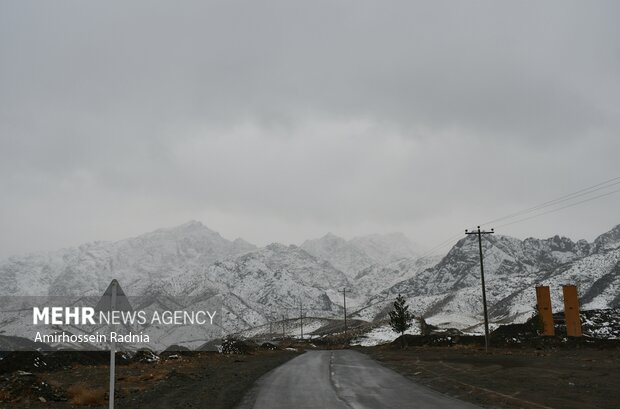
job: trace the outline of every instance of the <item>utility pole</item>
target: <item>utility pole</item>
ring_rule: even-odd
[[[282,315],[282,337],[284,340],[285,336],[285,317],[283,313]]]
[[[346,336],[347,330],[347,321],[346,302],[346,291],[347,291],[346,287],[342,289],[344,290],[338,290],[338,292],[342,292],[343,294],[343,298],[344,316],[344,330]]]
[[[304,337],[303,332],[303,306],[302,301],[300,296],[300,327],[301,339],[303,340]]]
[[[479,252],[480,261],[481,279],[482,290],[483,308],[484,313],[485,335],[485,352],[488,352],[489,338],[489,332],[488,317],[486,297],[485,283],[484,274],[483,259],[482,244],[481,238],[483,234],[493,234],[495,229],[491,229],[491,231],[481,231],[479,226],[477,226],[477,230],[469,232],[466,228],[465,233],[466,235],[475,234],[478,236]]]
[[[270,309],[269,321],[270,325],[269,335],[272,340],[275,336],[274,329],[277,331],[277,328],[274,328],[274,323],[275,324],[277,325],[277,311],[272,308],[273,309]]]

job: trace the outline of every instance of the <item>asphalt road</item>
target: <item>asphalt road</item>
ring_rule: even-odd
[[[360,408],[375,409],[419,408],[471,409],[477,406],[451,398],[412,382],[393,371],[384,367],[364,354],[349,350],[335,350],[333,351],[309,351],[275,369],[259,380],[250,394],[245,397],[239,409],[356,409]]]

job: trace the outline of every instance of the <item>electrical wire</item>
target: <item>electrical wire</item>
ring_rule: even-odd
[[[620,176],[618,176],[579,190],[539,204],[480,224],[482,226],[504,220],[508,220],[531,213],[569,201],[573,200],[579,197],[585,196],[611,187],[620,184]],[[620,189],[605,193],[547,211],[497,226],[496,228],[506,227],[515,224],[568,208],[620,192]],[[431,248],[421,255],[420,258],[432,256],[440,250],[449,245],[453,245],[461,239],[464,233],[459,233],[442,241]]]
[[[612,194],[620,192],[620,188],[603,194],[573,203],[554,209],[535,215],[525,218],[497,226],[499,228],[511,225],[525,221],[542,216],[548,214],[552,213],[568,208],[584,203],[597,199],[608,196]]]
[[[434,253],[438,250],[444,247],[449,244],[454,243],[457,238],[460,239],[463,235],[463,233],[458,233],[444,240],[431,248],[421,255],[420,258],[428,257]]]
[[[620,184],[620,176],[613,178],[579,190],[552,200],[547,201],[529,208],[518,211],[480,224],[482,226],[513,218],[537,211],[549,207],[580,197]]]

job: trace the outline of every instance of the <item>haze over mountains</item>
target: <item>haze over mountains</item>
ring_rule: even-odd
[[[406,258],[414,258],[418,253],[415,247],[408,238],[401,233],[394,233],[382,235],[376,234],[361,237],[357,237],[347,241],[335,235],[329,233],[322,238],[305,241],[300,247],[318,258],[329,261],[333,266],[344,272],[349,276],[354,276],[361,271],[374,265],[385,265]]]
[[[0,295],[100,295],[112,279],[117,278],[128,295],[162,295],[206,297],[221,294],[224,305],[224,329],[232,332],[263,324],[283,316],[297,316],[300,300],[309,316],[332,318],[342,317],[342,294],[337,290],[348,287],[348,312],[352,317],[371,320],[383,317],[398,293],[407,297],[415,313],[426,317],[430,322],[462,328],[475,327],[482,321],[477,240],[472,237],[463,237],[444,257],[420,258],[415,246],[403,234],[373,235],[346,240],[329,233],[322,238],[305,241],[301,246],[274,244],[259,248],[241,239],[230,241],[198,222],[190,222],[180,226],[160,230],[116,242],[96,242],[50,253],[11,257],[0,262]],[[584,308],[620,307],[620,224],[591,243],[556,236],[545,240],[531,238],[522,240],[496,234],[484,237],[485,268],[491,319],[495,322],[510,322],[523,320],[532,314],[534,303],[534,286],[538,284],[551,285],[555,310],[561,309],[561,284],[578,285]]]

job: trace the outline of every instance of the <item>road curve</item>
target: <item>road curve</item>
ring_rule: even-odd
[[[397,373],[381,365],[366,355],[352,350],[335,350],[333,351],[309,351],[275,369],[259,380],[252,392],[246,396],[239,409],[381,409],[412,409],[416,408],[451,409],[472,409],[478,406],[454,399],[414,383]]]

